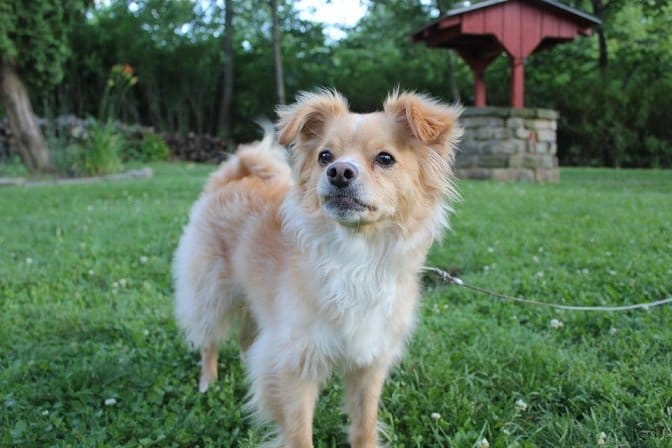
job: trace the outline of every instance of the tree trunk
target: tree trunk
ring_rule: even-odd
[[[218,134],[229,140],[231,135],[231,108],[233,95],[234,73],[233,27],[233,19],[234,13],[232,0],[225,0],[225,30],[223,40],[223,53],[224,71],[222,87],[222,96],[220,105],[219,118],[220,116]]]
[[[599,66],[602,71],[605,71],[608,65],[608,50],[606,36],[604,30],[604,21],[596,28],[598,34],[599,54]],[[605,8],[602,0],[592,0],[593,14],[601,20],[604,20],[604,12]]]
[[[271,7],[272,19],[272,33],[275,69],[276,73],[276,83],[278,99],[278,103],[283,105],[286,103],[284,81],[284,75],[282,62],[281,47],[280,32],[277,5],[277,0],[270,0],[269,2]]]
[[[27,169],[31,172],[47,172],[53,168],[45,140],[36,121],[27,91],[14,66],[9,62],[0,60],[0,101],[7,115],[11,131],[14,137],[19,155]]]
[[[453,61],[453,51],[449,50],[447,53],[447,78],[451,99],[454,102],[460,102],[461,100],[458,87],[457,86]],[[443,17],[454,5],[454,1],[437,0],[435,5],[439,12],[439,17]]]

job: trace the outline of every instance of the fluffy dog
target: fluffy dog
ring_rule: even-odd
[[[251,386],[250,403],[261,420],[277,425],[277,443],[285,447],[312,447],[312,419],[319,388],[336,368],[345,375],[346,409],[351,420],[349,436],[352,447],[377,447],[377,415],[379,399],[388,370],[398,360],[414,324],[419,293],[419,274],[431,245],[446,227],[450,201],[455,198],[452,167],[456,142],[461,133],[457,120],[460,110],[418,94],[393,92],[385,101],[383,111],[366,114],[351,113],[344,98],[335,91],[300,94],[295,104],[279,108],[278,144],[290,147],[291,163],[287,163],[283,150],[268,133],[261,142],[243,146],[210,177],[191,214],[175,255],[176,319],[191,344],[201,350],[202,360],[199,389],[204,392],[217,377],[217,352],[236,317],[242,320],[239,336]]]

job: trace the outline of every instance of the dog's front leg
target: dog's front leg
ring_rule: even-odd
[[[378,446],[377,423],[378,406],[383,386],[388,370],[388,363],[378,362],[369,366],[354,368],[346,373],[346,408],[351,420],[351,427],[349,433],[350,443],[353,448],[374,448]]]
[[[269,379],[265,400],[270,412],[280,427],[281,446],[289,448],[313,448],[312,433],[312,426],[315,404],[319,391],[319,383],[310,379],[304,379],[297,373],[290,370],[285,370],[280,374]]]

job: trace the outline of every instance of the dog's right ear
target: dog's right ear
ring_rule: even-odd
[[[327,120],[333,117],[346,115],[349,111],[347,102],[338,92],[331,90],[322,90],[315,93],[303,92],[299,94],[295,103],[291,105],[278,107],[277,111],[279,118],[277,125],[278,131],[278,142],[283,145],[288,145],[295,142],[300,138],[305,140],[323,135],[324,126]]]

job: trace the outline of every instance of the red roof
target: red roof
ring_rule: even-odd
[[[600,24],[600,20],[591,15],[555,1],[547,0],[488,0],[467,7],[451,10],[444,16],[428,24],[412,34],[413,42],[423,42],[429,47],[451,48],[457,51],[471,67],[477,75],[482,73],[490,62],[499,54],[506,52],[515,64],[519,65],[519,74],[514,69],[514,75],[520,79],[512,82],[512,106],[522,108],[522,64],[525,58],[536,52],[573,39],[579,35],[590,35],[593,27]]]

